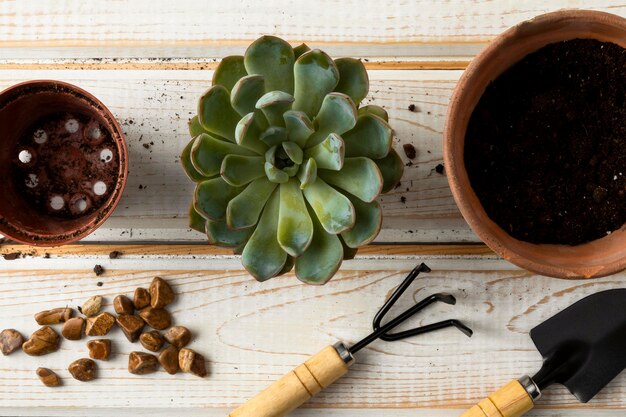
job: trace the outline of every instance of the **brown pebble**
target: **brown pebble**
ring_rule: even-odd
[[[158,367],[158,361],[156,356],[143,352],[130,352],[128,366],[128,371],[133,374],[142,375],[155,372]]]
[[[165,332],[164,337],[170,344],[180,349],[186,346],[190,342],[191,338],[191,333],[186,327],[182,326],[174,326],[169,329]]]
[[[169,346],[160,353],[158,357],[158,361],[168,374],[172,375],[177,373],[180,369],[179,364],[179,350],[174,346]]]
[[[166,281],[159,277],[155,277],[151,283],[149,290],[150,295],[151,299],[151,306],[156,309],[163,308],[167,305],[173,302],[175,298],[175,294],[170,285]]]
[[[107,312],[105,312],[100,314],[95,317],[91,317],[87,318],[85,332],[87,336],[103,336],[107,335],[115,323],[116,320],[114,316]]]
[[[116,250],[109,253],[109,258],[112,259],[117,259],[122,256],[122,252]]]
[[[139,338],[140,342],[145,349],[155,352],[159,351],[165,342],[163,337],[158,331],[154,330],[153,331],[142,333]]]
[[[98,276],[102,275],[105,271],[105,269],[100,265],[95,265],[93,269],[94,272],[96,276]]]
[[[205,377],[207,373],[204,357],[200,354],[190,349],[184,348],[179,351],[179,366],[182,372],[190,373],[197,376],[201,377]]]
[[[100,312],[103,300],[101,296],[93,296],[86,300],[82,305],[81,310],[82,314],[88,317],[91,317],[96,315]]]
[[[150,305],[151,301],[150,298],[150,293],[144,288],[136,288],[134,293],[133,302],[136,310],[140,310]]]
[[[47,325],[56,324],[60,323],[65,322],[70,319],[73,315],[73,309],[69,308],[56,308],[49,310],[42,311],[34,315],[36,322],[40,325]]]
[[[146,307],[139,312],[140,317],[152,328],[158,330],[163,330],[171,326],[171,317],[168,311],[164,309],[155,309],[151,307]]]
[[[403,149],[407,158],[412,159],[414,159],[415,158],[417,153],[415,147],[411,144],[404,144],[403,147]]]
[[[130,315],[134,313],[134,304],[129,298],[124,295],[119,295],[114,298],[113,305],[115,312],[120,315],[125,314]]]
[[[95,362],[91,359],[82,358],[77,360],[73,362],[69,365],[68,370],[73,377],[78,380],[84,382],[90,381],[96,378],[97,366]]]
[[[130,342],[133,343],[137,341],[145,325],[144,319],[134,315],[119,315],[116,319],[118,325],[122,330],[125,335]]]
[[[29,355],[34,356],[39,356],[54,352],[59,349],[60,337],[50,326],[44,326],[33,333],[27,341],[22,346],[22,350]]]
[[[62,328],[61,333],[63,337],[69,340],[79,340],[82,338],[85,325],[85,320],[81,317],[75,317],[70,319],[65,322]]]
[[[36,373],[39,378],[44,385],[48,387],[56,387],[61,385],[61,381],[57,374],[53,371],[47,368],[37,368]]]
[[[109,359],[111,351],[111,341],[108,339],[99,339],[97,340],[91,340],[87,343],[87,347],[89,351],[89,355],[91,359],[103,360],[106,361]]]
[[[24,343],[24,339],[22,335],[17,330],[13,329],[4,329],[0,334],[0,350],[3,355],[8,355],[21,348]]]

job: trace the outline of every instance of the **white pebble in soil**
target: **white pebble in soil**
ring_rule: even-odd
[[[46,142],[48,137],[47,133],[42,129],[39,129],[34,132],[33,136],[33,140],[38,144],[42,144]]]
[[[75,133],[77,132],[79,128],[79,124],[77,120],[75,119],[69,119],[65,124],[65,129],[70,133]]]
[[[88,130],[88,138],[91,140],[95,141],[100,139],[101,135],[101,131],[98,127],[94,127]]]
[[[19,152],[18,157],[21,163],[26,164],[30,163],[32,160],[32,155],[30,151],[26,150],[23,150]]]
[[[78,199],[74,204],[74,206],[77,212],[82,212],[86,210],[87,206],[87,201],[84,199]]]
[[[93,191],[95,195],[101,196],[105,194],[107,189],[107,188],[106,184],[102,181],[97,181],[93,186]]]
[[[29,188],[34,188],[38,186],[39,182],[38,183],[38,178],[36,174],[31,173],[25,181],[25,185]]]
[[[109,149],[103,149],[100,153],[100,160],[103,162],[107,163],[111,161],[113,157],[113,152]]]
[[[62,209],[64,207],[65,203],[63,197],[59,196],[60,195],[56,195],[50,198],[50,206],[52,209],[57,211]]]

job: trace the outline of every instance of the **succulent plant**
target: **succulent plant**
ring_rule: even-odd
[[[282,39],[265,35],[250,45],[244,56],[230,56],[223,59],[214,73],[211,88],[199,99],[198,114],[188,123],[192,139],[182,152],[182,164],[189,178],[197,183],[190,212],[190,227],[207,234],[210,243],[233,248],[242,255],[242,265],[260,282],[290,271],[295,265],[295,274],[303,282],[322,285],[333,276],[343,260],[354,257],[357,248],[372,241],[378,234],[382,221],[382,210],[376,198],[394,187],[403,174],[403,164],[392,146],[392,132],[385,109],[372,105],[358,107],[370,89],[367,73],[360,60],[348,58],[333,60],[324,52],[310,49],[304,44],[294,48]]]

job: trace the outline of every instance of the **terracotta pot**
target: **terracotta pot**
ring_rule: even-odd
[[[533,244],[513,238],[489,218],[470,184],[464,162],[464,146],[466,130],[472,112],[490,82],[527,55],[551,43],[578,38],[591,38],[606,42],[611,42],[626,48],[626,19],[602,12],[579,10],[564,10],[542,15],[511,28],[498,37],[472,61],[458,83],[451,100],[444,135],[444,159],[448,178],[454,198],[462,214],[473,230],[487,245],[503,258],[521,267],[540,274],[562,278],[590,278],[608,275],[626,269],[626,226],[603,238],[575,246],[548,244]]]
[[[8,238],[27,244],[41,246],[56,246],[79,240],[93,231],[110,216],[120,199],[128,176],[128,154],[124,137],[120,127],[111,113],[97,98],[77,87],[60,81],[40,80],[22,83],[11,87],[0,93],[0,185],[0,233]],[[75,192],[71,188],[58,200],[68,212],[76,206],[79,212],[64,217],[34,204],[31,197],[21,189],[24,181],[16,180],[15,165],[21,163],[25,165],[24,170],[29,170],[28,164],[45,164],[55,172],[62,171],[62,178],[73,184],[81,184],[85,191]],[[44,149],[46,139],[38,141],[33,137],[32,145],[24,144],[23,138],[32,131],[39,123],[61,113],[80,115],[90,122],[85,126],[73,120],[67,134],[68,140],[76,144],[93,134],[88,153],[78,146],[64,146],[62,152],[54,151],[52,139],[49,143],[50,148]],[[104,181],[97,181],[93,175],[80,168],[103,156],[114,162],[103,171]],[[102,136],[107,140],[102,146],[104,150],[97,149],[102,127],[111,136]],[[24,147],[28,152],[27,165],[21,154]],[[41,201],[45,201],[47,191],[44,187],[41,191]],[[37,179],[38,186],[46,183]]]

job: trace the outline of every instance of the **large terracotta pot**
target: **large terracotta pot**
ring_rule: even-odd
[[[77,87],[60,81],[41,80],[22,83],[11,87],[0,93],[0,185],[0,233],[10,239],[37,246],[57,246],[78,240],[90,233],[103,223],[113,211],[120,199],[128,176],[128,154],[122,130],[111,113],[97,98]],[[49,165],[50,169],[63,172],[63,177],[75,184],[83,184],[81,190],[55,202],[80,211],[77,215],[61,217],[51,209],[45,210],[33,204],[32,198],[21,190],[23,181],[14,180],[15,164],[23,163],[20,148],[25,147],[30,161]],[[90,139],[89,155],[78,146],[64,146],[62,153],[41,148],[47,145],[45,137],[39,142],[33,139],[32,146],[23,146],[22,138],[43,120],[60,113],[79,114],[91,122],[84,126],[73,119],[72,133],[67,133],[68,141],[81,141],[90,134],[97,135]],[[108,170],[101,174],[108,185],[93,177],[92,173],[81,172],[81,167],[88,166],[88,158],[107,158]],[[102,133],[100,127],[110,134],[105,144],[97,145]]]
[[[563,10],[539,16],[511,28],[498,37],[472,61],[458,83],[451,100],[444,135],[444,160],[452,193],[462,214],[473,230],[487,245],[503,258],[521,267],[540,274],[562,278],[592,278],[611,274],[626,268],[626,226],[603,238],[575,246],[529,243],[513,238],[488,217],[469,181],[464,162],[464,146],[466,130],[471,114],[489,83],[525,56],[551,43],[578,38],[591,38],[606,42],[611,42],[626,48],[626,19],[603,12],[580,10]]]

